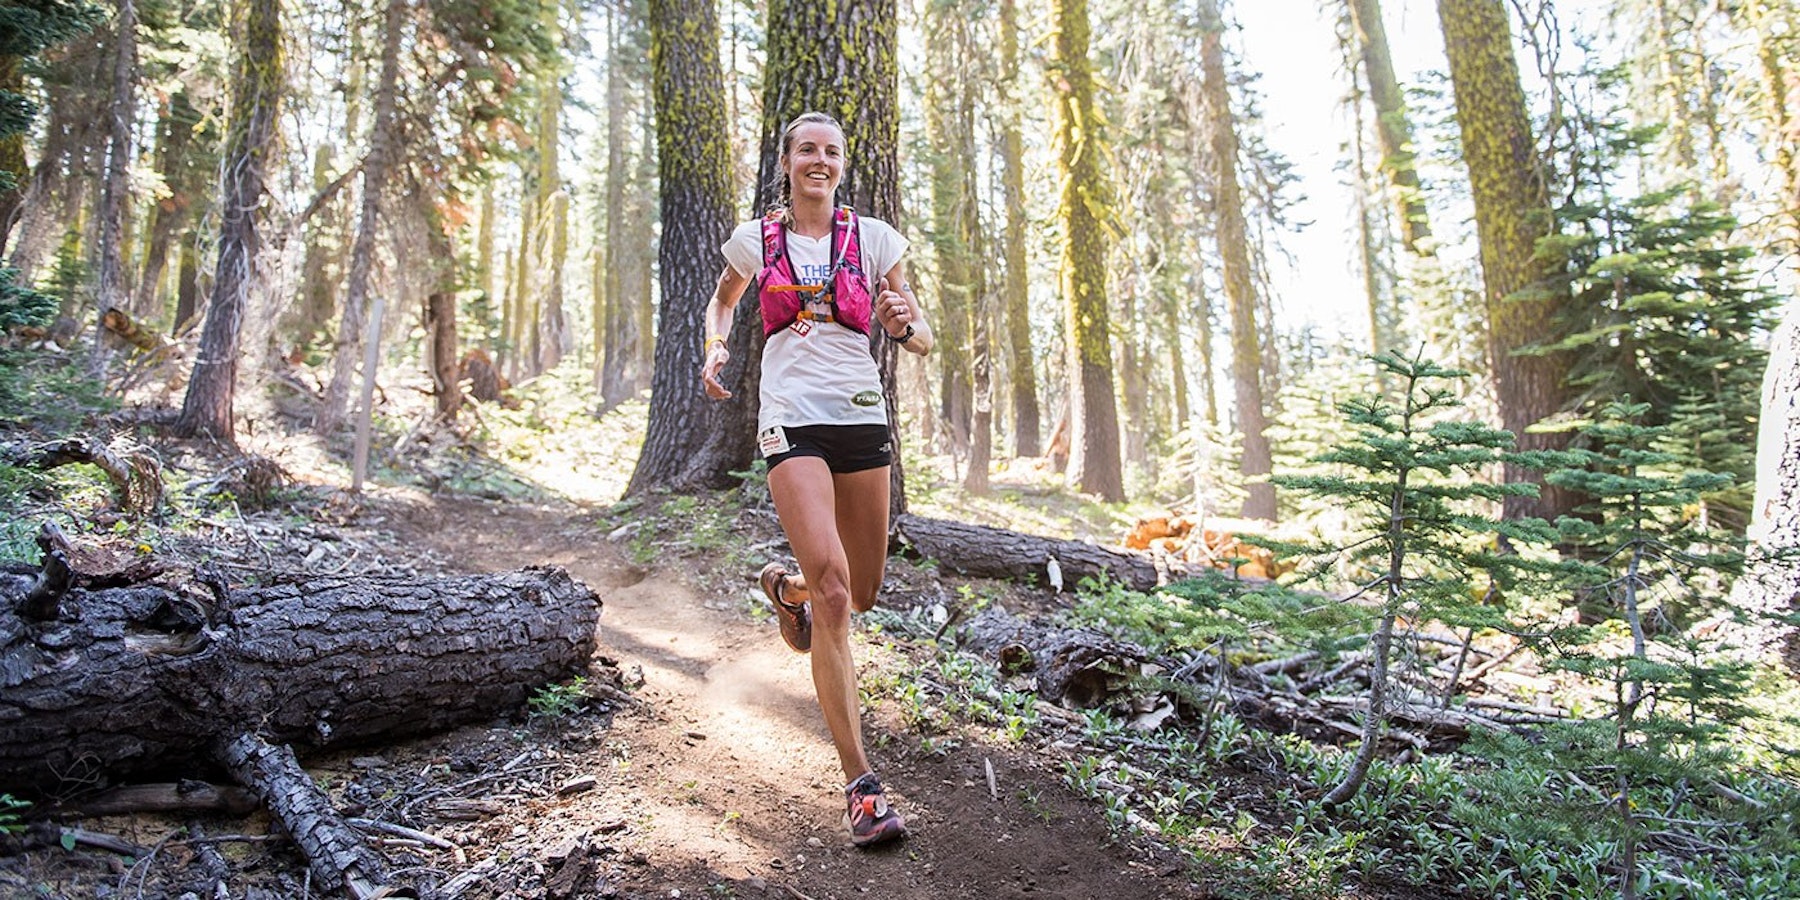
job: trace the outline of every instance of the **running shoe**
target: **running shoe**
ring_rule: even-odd
[[[847,805],[845,820],[853,844],[859,847],[868,847],[903,837],[907,833],[904,818],[887,804],[880,780],[871,772],[865,774],[846,787]]]
[[[759,581],[763,590],[768,597],[776,613],[782,638],[795,652],[809,652],[812,634],[810,609],[807,603],[789,604],[784,599],[788,572],[779,562],[771,562],[764,567],[759,576]]]

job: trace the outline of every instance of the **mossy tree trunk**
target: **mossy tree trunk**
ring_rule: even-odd
[[[662,295],[647,433],[626,494],[662,489],[685,491],[728,484],[733,463],[741,464],[714,435],[730,427],[723,405],[707,399],[696,383],[705,337],[704,311],[725,262],[720,247],[732,229],[731,164],[716,0],[650,0],[651,56],[663,233],[658,255]]]
[[[1376,113],[1375,134],[1381,155],[1381,169],[1388,183],[1388,192],[1400,230],[1402,243],[1408,251],[1421,255],[1431,255],[1429,218],[1414,164],[1411,128],[1404,96],[1394,71],[1380,0],[1348,0],[1352,29],[1371,100]]]
[[[233,406],[242,322],[250,290],[256,285],[261,241],[255,216],[263,201],[268,156],[273,153],[280,102],[285,82],[279,0],[248,0],[243,6],[240,39],[233,66],[233,97],[223,173],[217,269],[194,369],[175,431],[190,437],[204,436],[228,444],[234,444]]]
[[[626,33],[633,27],[628,3],[610,9],[608,21],[609,56],[606,95],[606,175],[604,189],[604,283],[602,291],[605,305],[604,327],[597,325],[601,350],[599,389],[601,411],[609,410],[625,400],[629,393],[626,382],[630,353],[630,319],[624,286],[628,252],[625,244],[632,239],[633,226],[628,220],[626,205],[630,132],[627,120],[627,68],[622,61],[627,51]]]
[[[10,184],[0,184],[0,260],[5,260],[14,224],[17,219],[30,169],[25,150],[26,129],[22,129],[14,133],[0,134],[0,174],[10,178]],[[0,53],[0,93],[21,94],[24,86],[20,56],[7,53]]]
[[[1002,123],[1000,145],[1004,202],[1007,218],[1002,242],[1006,276],[1001,289],[1008,350],[1008,378],[1013,416],[1014,456],[1035,457],[1042,453],[1041,434],[1042,427],[1037,378],[1037,362],[1032,347],[1025,233],[1026,221],[1023,163],[1023,147],[1017,91],[1020,82],[1018,13],[1016,0],[999,0],[999,19],[1001,66],[997,104]]]
[[[865,215],[882,219],[900,228],[898,145],[899,119],[896,50],[898,19],[896,0],[840,0],[836,3],[819,3],[808,0],[773,0],[768,4],[767,59],[764,70],[763,120],[756,211],[764,211],[774,202],[780,130],[796,116],[811,109],[828,113],[840,122],[846,132],[848,165],[836,199]],[[750,375],[760,363],[762,336],[754,302],[742,304],[728,344],[734,359],[743,359]],[[895,447],[901,446],[895,375],[897,347],[872,332],[870,340],[880,368]],[[898,455],[891,469],[890,510],[896,514],[905,511],[904,466]],[[740,428],[745,460],[750,457],[756,411],[753,398],[744,403]],[[754,376],[737,380],[739,396],[754,397],[757,387]]]
[[[141,318],[155,316],[168,309],[160,300],[171,247],[176,237],[188,228],[196,193],[202,188],[196,177],[202,168],[201,158],[216,161],[214,147],[198,147],[194,132],[202,114],[192,106],[187,89],[177,89],[167,97],[159,114],[157,126],[156,168],[169,194],[152,206],[143,263],[132,308],[134,316]]]
[[[1059,0],[1053,5],[1056,34],[1053,80],[1057,96],[1057,136],[1063,187],[1060,205],[1065,234],[1061,278],[1069,352],[1069,378],[1071,410],[1069,477],[1080,489],[1112,502],[1124,499],[1117,404],[1114,386],[1106,271],[1107,247],[1104,219],[1109,215],[1107,191],[1102,172],[1103,139],[1094,99],[1094,82],[1089,54],[1090,23],[1087,0]]]
[[[973,142],[963,107],[963,63],[968,62],[959,32],[968,14],[955,0],[931,0],[924,11],[927,70],[932,73],[925,86],[925,105],[930,144],[931,213],[933,224],[930,241],[937,271],[935,327],[955,339],[945,341],[934,349],[939,373],[937,417],[947,430],[952,456],[963,459],[970,446],[973,406],[971,362],[972,346],[962,337],[973,333],[973,261],[964,226],[964,208],[978,201],[966,182],[972,180],[976,160],[964,147]]]
[[[1562,302],[1547,290],[1547,281],[1557,270],[1557,261],[1537,255],[1537,242],[1553,233],[1550,202],[1514,55],[1507,9],[1502,0],[1440,0],[1438,4],[1476,220],[1489,334],[1488,354],[1503,428],[1518,436],[1520,450],[1557,449],[1567,444],[1567,433],[1532,433],[1528,429],[1564,409],[1568,395],[1567,377],[1570,361],[1566,353],[1521,355],[1521,351],[1560,337]],[[1510,519],[1534,516],[1551,520],[1574,509],[1578,498],[1569,491],[1543,484],[1541,475],[1509,463],[1504,471],[1507,482],[1533,482],[1543,485],[1539,497],[1507,497],[1504,515]]]
[[[559,62],[541,75],[538,86],[537,189],[535,206],[539,215],[539,240],[533,243],[538,270],[545,274],[538,305],[540,314],[536,323],[537,345],[534,367],[539,372],[556,368],[567,349],[568,332],[564,308],[564,274],[567,252],[567,193],[563,186],[560,165],[560,129],[563,94],[561,80],[562,66]],[[543,10],[546,28],[555,31],[558,27],[556,4],[547,4]]]
[[[1237,164],[1239,141],[1232,117],[1229,86],[1222,41],[1224,25],[1215,0],[1202,0],[1202,56],[1204,105],[1210,132],[1210,162],[1214,182],[1216,239],[1222,266],[1222,279],[1229,309],[1236,429],[1242,436],[1239,470],[1246,480],[1247,495],[1241,507],[1242,517],[1271,520],[1277,515],[1276,490],[1267,479],[1272,471],[1272,456],[1268,438],[1263,373],[1262,331],[1257,314],[1259,303],[1251,261]]]

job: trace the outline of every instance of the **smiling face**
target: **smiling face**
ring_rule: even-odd
[[[789,130],[781,161],[784,173],[788,176],[794,202],[810,201],[830,204],[844,173],[845,157],[845,139],[841,130],[834,124],[827,121],[804,121]]]

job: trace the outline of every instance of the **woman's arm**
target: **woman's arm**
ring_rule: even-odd
[[[715,292],[709,301],[703,322],[705,335],[700,375],[706,395],[714,399],[727,399],[733,395],[718,381],[718,375],[731,356],[725,344],[734,318],[735,308],[749,280],[728,263],[721,272]]]
[[[899,338],[911,330],[912,336],[900,343],[901,347],[922,356],[928,353],[934,344],[933,334],[903,273],[903,264],[897,262],[881,280],[881,290],[876,300],[875,309],[877,320],[889,338]]]

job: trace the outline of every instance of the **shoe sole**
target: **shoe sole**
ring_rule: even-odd
[[[905,837],[908,833],[904,820],[897,816],[894,820],[879,827],[877,831],[861,837],[852,834],[851,839],[853,845],[860,848],[865,848],[897,840]]]

